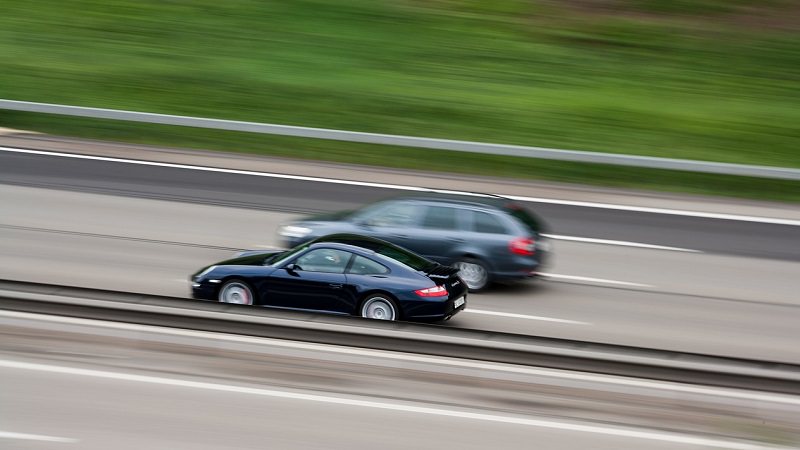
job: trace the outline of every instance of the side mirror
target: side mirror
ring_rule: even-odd
[[[303,270],[297,265],[293,263],[291,263],[287,265],[286,264],[285,269],[289,272],[295,272],[301,270]]]

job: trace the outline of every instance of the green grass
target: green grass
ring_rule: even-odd
[[[752,164],[800,167],[800,31],[742,27],[733,20],[739,6],[758,2],[628,0],[616,13],[579,10],[554,1],[512,0],[340,0],[226,0],[140,0],[35,0],[5,3],[0,22],[0,97],[4,98],[386,133]],[[0,125],[80,136],[393,166],[610,185],[797,200],[798,184],[653,171],[404,149],[400,154],[364,145],[94,121],[0,111]],[[773,0],[766,12],[779,14],[786,2]]]

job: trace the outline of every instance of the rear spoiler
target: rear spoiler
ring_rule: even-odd
[[[424,271],[426,275],[432,278],[441,278],[446,279],[458,273],[459,269],[454,267],[438,264],[425,271]]]

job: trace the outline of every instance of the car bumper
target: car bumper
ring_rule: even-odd
[[[217,294],[217,285],[212,284],[207,282],[201,283],[196,282],[192,281],[190,284],[191,297],[195,299],[202,300],[216,300]]]
[[[546,261],[549,259],[549,252],[539,251],[533,256],[515,256],[500,262],[496,262],[491,271],[492,280],[501,282],[506,281],[522,280],[539,276],[540,271],[544,269]]]
[[[421,301],[406,302],[404,310],[404,319],[411,321],[434,322],[447,320],[465,309],[467,304],[467,297],[465,293],[463,296],[458,297],[439,302]],[[461,297],[464,301],[461,305],[455,306],[456,299]]]

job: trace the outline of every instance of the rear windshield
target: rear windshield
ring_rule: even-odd
[[[368,240],[361,240],[357,238],[328,238],[323,241],[328,242],[336,242],[353,245],[368,249],[374,251],[377,255],[392,259],[408,266],[415,270],[421,271],[425,271],[439,264],[434,262],[401,247],[389,243],[385,243]]]
[[[506,206],[505,210],[512,216],[520,221],[532,231],[536,233],[544,232],[541,222],[535,218],[535,216],[519,205],[515,204]]]
[[[415,270],[422,271],[426,271],[438,264],[425,258],[405,250],[399,247],[392,247],[383,245],[373,249],[377,255],[388,257],[408,266]]]

